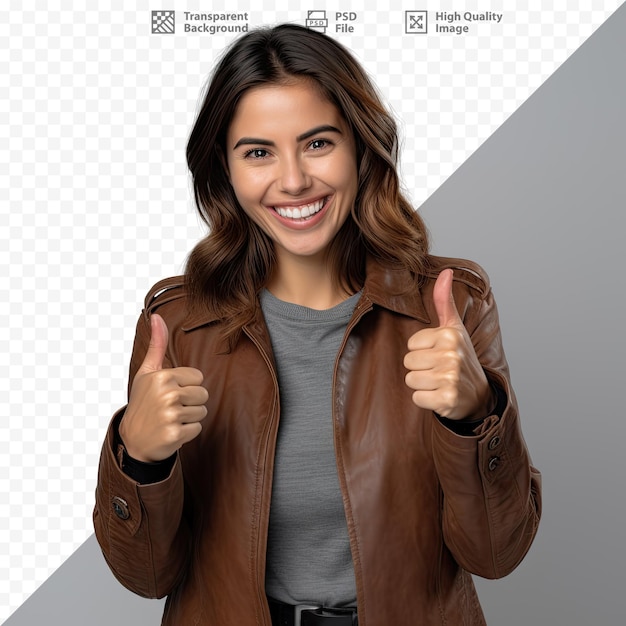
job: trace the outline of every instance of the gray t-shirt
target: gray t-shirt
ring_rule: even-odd
[[[259,298],[269,331],[276,362],[280,391],[281,412],[274,473],[267,556],[266,592],[270,597],[290,604],[311,603],[334,607],[356,606],[356,589],[346,519],[338,477],[334,448],[332,414],[332,381],[335,360],[347,326],[360,295],[356,294],[333,308],[321,311],[281,301],[264,289]]]

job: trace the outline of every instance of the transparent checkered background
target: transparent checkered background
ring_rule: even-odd
[[[6,618],[92,533],[91,516],[99,450],[110,415],[125,401],[127,365],[137,316],[145,293],[157,279],[181,272],[186,255],[202,232],[192,206],[184,155],[187,136],[205,79],[218,52],[233,36],[183,33],[184,11],[249,11],[250,26],[287,21],[304,23],[307,10],[326,10],[334,33],[336,3],[319,0],[289,10],[287,0],[245,2],[139,2],[131,9],[122,1],[99,2],[98,10],[86,10],[83,3],[10,1],[0,13],[0,239],[0,398],[0,623]],[[393,1],[376,10],[377,0],[343,2],[340,10],[357,12],[354,33],[333,35],[353,50],[371,73],[400,121],[404,139],[402,166],[405,186],[417,206],[426,199],[617,8],[621,2],[596,2],[572,11],[570,2],[509,2],[501,24],[476,22],[465,36],[434,34],[433,12],[443,8],[435,0]],[[176,34],[151,34],[151,10],[176,10]],[[429,10],[429,35],[405,34],[405,10]],[[450,2],[445,11],[500,11],[495,2]]]

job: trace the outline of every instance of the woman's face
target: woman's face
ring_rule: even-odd
[[[239,203],[248,216],[273,240],[279,264],[306,257],[311,260],[320,259],[348,216],[354,203],[357,190],[357,172],[355,142],[350,129],[338,110],[309,81],[300,81],[287,85],[266,85],[248,90],[240,101],[228,131],[226,148],[229,177]]]

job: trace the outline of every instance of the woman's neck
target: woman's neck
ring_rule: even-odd
[[[332,274],[332,269],[326,259],[316,259],[301,257],[284,261],[280,259],[266,288],[277,298],[284,301],[319,310],[323,310],[331,308],[348,298],[352,294],[337,284]]]

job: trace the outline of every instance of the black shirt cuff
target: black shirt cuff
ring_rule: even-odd
[[[125,474],[140,484],[150,484],[160,482],[169,476],[176,460],[176,452],[166,459],[155,462],[142,462],[128,455],[123,442],[119,434],[119,424],[121,417],[113,424],[114,434],[114,447],[117,451],[120,445],[123,448],[121,468]]]
[[[150,484],[160,482],[169,476],[176,460],[176,453],[161,461],[153,462],[142,462],[128,455],[124,448],[122,462],[122,471],[131,478],[141,484]]]
[[[503,389],[498,385],[490,381],[490,386],[496,396],[496,405],[493,411],[488,415],[476,420],[456,420],[444,417],[436,413],[435,414],[438,420],[445,426],[456,434],[463,436],[473,436],[475,429],[481,425],[485,420],[492,415],[496,415],[501,418],[507,405],[507,397]]]

